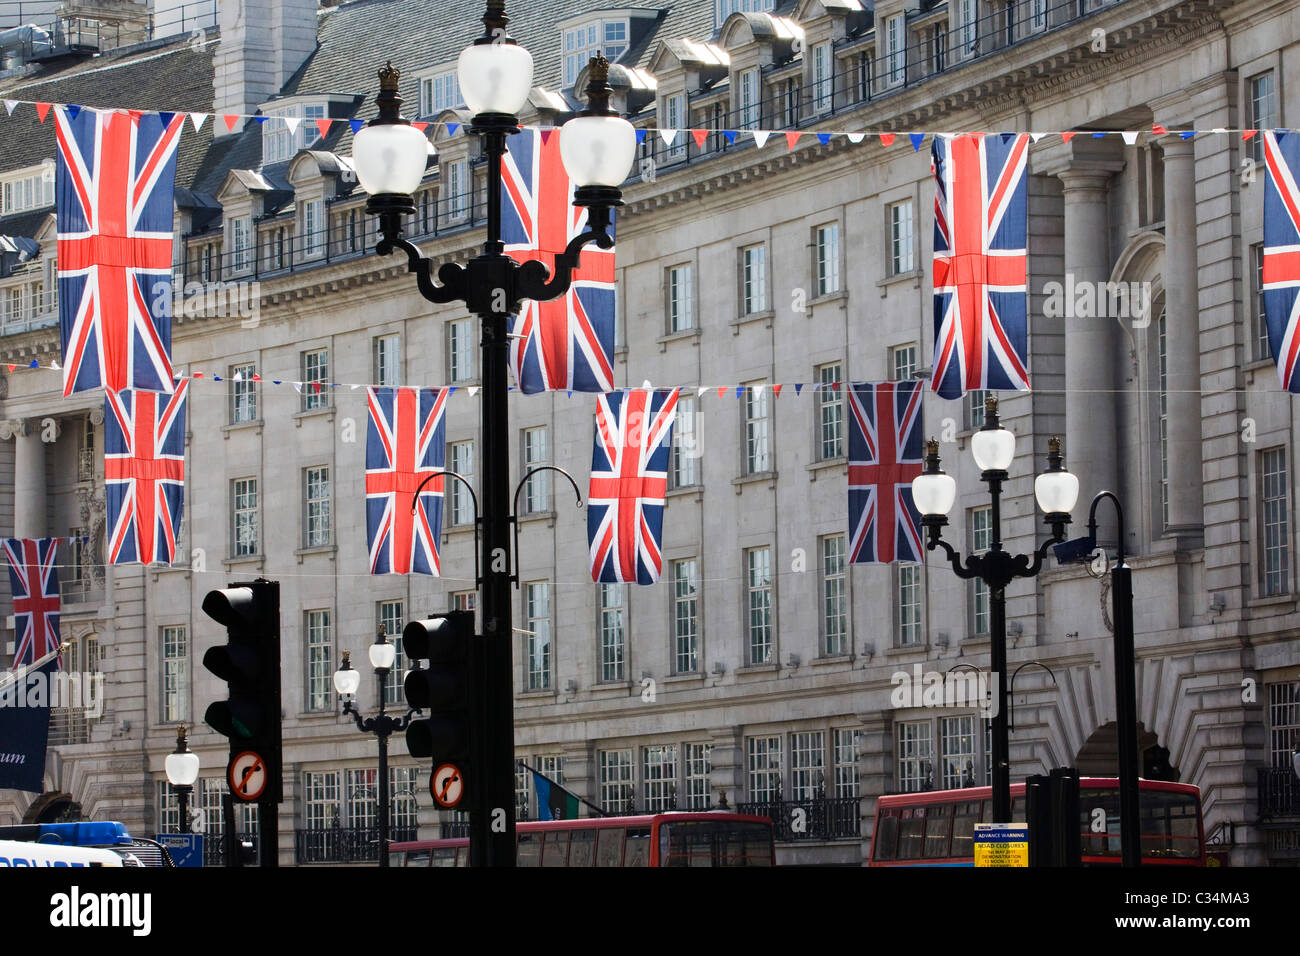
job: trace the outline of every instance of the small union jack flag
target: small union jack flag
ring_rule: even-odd
[[[445,410],[449,389],[373,387],[368,389],[369,418],[366,453],[366,510],[371,574],[440,574],[439,548],[444,504],[445,438]]]
[[[105,412],[105,467],[106,501],[110,534],[108,541],[108,563],[173,563],[182,515],[185,473],[185,441],[188,380],[179,380],[171,393],[138,390],[106,391]]]
[[[568,293],[547,303],[525,300],[512,324],[511,361],[520,390],[528,394],[552,389],[603,393],[613,390],[613,350],[615,331],[614,248],[606,250],[589,243],[583,250]],[[564,251],[569,241],[586,230],[587,209],[572,206],[573,188],[560,156],[558,130],[546,136],[540,130],[527,130],[510,137],[509,150],[502,165],[502,236],[506,253],[519,261],[540,260],[553,270],[556,256]]]
[[[921,473],[923,457],[921,384],[918,380],[880,383],[855,383],[850,387],[849,474],[850,563],[917,562],[923,560],[920,514],[913,502],[911,481]]]
[[[104,111],[69,106],[55,108],[57,148],[56,176],[60,325],[64,367],[64,394],[96,388],[171,391],[171,271],[173,251],[173,196],[177,146],[185,115]]]
[[[1282,387],[1292,393],[1300,393],[1300,233],[1300,189],[1297,185],[1297,174],[1300,170],[1300,133],[1265,130],[1264,135],[1265,181],[1263,217],[1264,241],[1262,271],[1262,295],[1270,348],[1276,362]]]
[[[935,354],[931,387],[943,398],[959,398],[969,389],[1029,390],[1026,362],[1027,318],[1027,161],[1029,138],[1027,134],[964,134],[935,136],[932,149],[932,164],[936,182],[933,275]]]
[[[56,559],[60,538],[42,538],[38,539],[5,539],[4,548],[8,562],[13,601],[14,627],[16,640],[13,662],[13,669],[31,665],[37,660],[57,650],[61,644],[59,619],[61,603]]]
[[[677,406],[678,390],[638,389],[598,396],[593,457],[589,486],[587,519],[591,569],[594,581],[651,584],[658,580],[662,569],[661,537],[672,429]]]

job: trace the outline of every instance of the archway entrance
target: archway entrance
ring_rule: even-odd
[[[1098,728],[1086,741],[1075,758],[1075,764],[1081,776],[1108,777],[1118,776],[1118,750],[1117,725],[1112,721]],[[1168,749],[1160,745],[1156,733],[1146,730],[1140,722],[1138,728],[1138,738],[1140,761],[1140,774],[1145,779],[1177,782],[1180,778],[1179,769],[1170,765]]]
[[[80,805],[69,794],[62,792],[48,792],[37,798],[28,809],[23,818],[23,824],[37,824],[67,822],[80,822],[83,818]]]

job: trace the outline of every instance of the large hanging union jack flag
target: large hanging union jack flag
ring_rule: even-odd
[[[934,137],[932,163],[936,181],[933,275],[935,349],[931,387],[943,398],[958,398],[969,389],[1029,390],[1026,362],[1027,316],[1027,161],[1029,138],[1027,134],[964,134]]]
[[[917,562],[923,559],[920,515],[912,500],[911,481],[921,473],[923,460],[922,383],[917,381],[855,383],[850,386],[849,471],[848,485],[851,563]]]
[[[525,300],[512,324],[511,361],[519,388],[527,394],[554,389],[604,393],[613,389],[613,349],[615,333],[614,249],[603,250],[589,243],[583,250],[568,293],[547,303]],[[502,164],[502,235],[506,253],[519,261],[537,259],[552,267],[570,240],[586,229],[587,209],[572,206],[573,187],[561,160],[557,131],[544,140],[540,130],[527,130],[510,137],[509,150]]]
[[[58,153],[56,173],[60,324],[64,367],[64,395],[94,388],[172,390],[170,356],[171,269],[173,250],[173,196],[176,150],[185,115],[103,111],[68,106],[55,108]]]
[[[662,569],[661,538],[671,437],[679,390],[636,389],[598,396],[593,457],[589,486],[587,520],[592,575],[594,582],[651,584],[658,580]]]
[[[186,404],[189,380],[177,381],[171,394],[140,390],[106,391],[105,412],[105,467],[106,501],[110,534],[108,541],[108,563],[173,563],[182,515],[185,469]]]
[[[1263,219],[1264,241],[1262,271],[1262,295],[1270,348],[1276,362],[1282,387],[1292,393],[1300,393],[1300,283],[1300,190],[1297,186],[1297,174],[1300,170],[1300,133],[1264,131],[1265,181]]]
[[[14,669],[31,665],[37,660],[57,650],[60,645],[60,595],[57,565],[59,538],[5,539],[4,548],[8,562],[14,609],[15,648],[13,662]]]
[[[439,544],[441,535],[444,499],[445,441],[445,407],[450,390],[382,387],[368,388],[369,417],[366,453],[366,510],[371,574],[440,574]]]

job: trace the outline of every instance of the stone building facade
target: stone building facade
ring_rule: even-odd
[[[929,256],[934,190],[927,148],[912,149],[908,131],[1078,131],[1036,139],[1029,162],[1030,393],[1002,393],[1002,419],[1019,439],[1003,508],[1006,547],[1029,553],[1045,535],[1031,489],[1054,434],[1082,487],[1076,530],[1095,491],[1114,489],[1125,504],[1125,547],[1135,574],[1139,714],[1146,774],[1201,786],[1207,833],[1232,864],[1300,860],[1295,782],[1283,772],[1300,723],[1292,413],[1261,336],[1258,277],[1263,179],[1254,142],[1208,130],[1285,126],[1300,104],[1281,80],[1300,67],[1300,28],[1293,5],[1268,0],[967,3],[831,0],[773,3],[636,1],[595,14],[577,0],[558,0],[551,10],[515,10],[512,30],[539,64],[525,124],[558,125],[573,105],[574,57],[601,45],[614,61],[615,103],[648,132],[618,215],[616,385],[685,385],[664,528],[665,577],[654,587],[598,587],[587,574],[584,517],[559,479],[537,480],[520,496],[516,754],[607,808],[754,804],[781,817],[809,808],[820,830],[782,833],[781,860],[862,863],[879,794],[986,782],[985,723],[974,710],[895,707],[896,674],[989,665],[988,596],[935,555],[923,565],[847,566],[845,391],[815,384],[925,377],[933,350]],[[313,119],[372,116],[375,68],[388,57],[401,67],[408,112],[428,120],[433,153],[409,231],[435,260],[464,261],[483,239],[484,169],[449,77],[481,4],[347,3],[323,11],[292,0],[268,6],[266,30],[241,24],[0,77],[3,98],[298,117],[294,131],[273,120],[187,129],[178,167],[174,363],[192,373],[183,558],[174,567],[103,566],[102,396],[61,397],[58,372],[17,369],[0,382],[0,530],[90,538],[64,564],[64,633],[76,637],[74,664],[105,675],[105,713],[95,720],[56,711],[45,795],[0,793],[0,822],[73,811],[151,832],[176,820],[162,771],[177,721],[195,723],[224,689],[200,665],[204,648],[225,639],[197,608],[208,589],[259,575],[281,581],[286,765],[282,860],[339,862],[346,837],[374,824],[374,743],[340,718],[329,678],[346,649],[360,662],[377,628],[473,601],[472,511],[449,501],[441,578],[369,576],[364,523],[364,383],[460,386],[447,411],[448,467],[473,475],[478,441],[476,328],[464,310],[425,303],[397,259],[378,259],[351,164],[347,123],[318,136]],[[1011,668],[1037,660],[1014,684],[1013,779],[1060,765],[1113,773],[1115,707],[1107,578],[1056,565],[1007,589]],[[0,217],[0,235],[35,238],[39,255],[3,262],[0,364],[58,358],[53,208],[38,201]],[[585,490],[594,400],[561,392],[511,398],[515,478],[539,462],[565,467]],[[967,447],[983,404],[925,396],[924,417],[960,490],[945,537],[967,551],[989,546],[988,497]],[[53,155],[53,137],[23,105],[6,122],[28,134],[0,148],[0,181],[19,179]],[[426,776],[396,743],[396,811],[401,825],[434,833]],[[226,742],[201,728],[191,736],[214,808]],[[1121,283],[1133,294],[1090,312],[1062,291]],[[1103,508],[1101,540],[1112,554],[1118,532]],[[756,145],[748,129],[802,132]],[[522,774],[520,806],[538,809]]]

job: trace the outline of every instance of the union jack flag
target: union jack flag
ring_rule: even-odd
[[[916,380],[878,383],[855,383],[850,386],[849,475],[850,563],[917,562],[923,560],[920,514],[913,502],[911,481],[921,473],[923,460],[921,383]]]
[[[178,380],[172,393],[139,390],[105,391],[105,478],[109,533],[108,555],[109,564],[174,562],[182,513],[185,473],[186,406],[189,380]]]
[[[597,399],[594,448],[589,486],[587,518],[591,568],[593,581],[651,584],[658,580],[662,569],[661,537],[672,429],[679,391],[640,389],[601,395]]]
[[[1264,241],[1262,271],[1262,295],[1270,348],[1276,362],[1282,387],[1292,393],[1300,393],[1300,286],[1300,192],[1296,177],[1300,167],[1300,133],[1265,130],[1264,134],[1265,182],[1263,218]]]
[[[64,367],[64,394],[96,388],[171,391],[173,378],[170,360],[171,269],[173,250],[173,195],[177,147],[185,114],[149,114],[57,107],[55,111],[58,152],[56,174],[60,325]]]
[[[1027,314],[1027,199],[1026,172],[1029,138],[1027,134],[962,134],[935,137],[932,149],[932,165],[936,181],[933,275],[935,350],[931,387],[944,399],[958,398],[969,389],[1029,390],[1026,362]]]
[[[371,574],[440,574],[439,546],[444,505],[445,437],[445,407],[450,390],[382,387],[368,388],[369,417],[366,453],[366,510]]]
[[[613,390],[613,349],[615,329],[614,248],[604,250],[590,244],[583,249],[570,289],[562,297],[548,302],[524,301],[512,324],[511,361],[520,390],[529,394],[551,389],[606,393]],[[569,241],[586,229],[587,209],[572,206],[573,187],[561,160],[558,131],[543,140],[542,131],[530,130],[513,135],[502,166],[502,234],[505,253],[519,261],[540,260],[553,270],[556,256],[564,251]]]
[[[13,598],[14,627],[16,640],[13,662],[13,669],[33,664],[37,660],[55,651],[60,646],[60,594],[56,558],[60,541],[57,537],[36,539],[5,539],[4,548],[9,565],[9,573]]]

